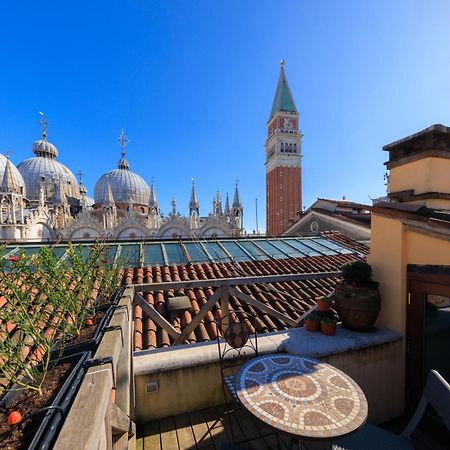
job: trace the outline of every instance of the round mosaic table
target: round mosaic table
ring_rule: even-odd
[[[330,365],[314,359],[290,355],[276,354],[262,356],[248,361],[241,369],[236,378],[237,395],[245,408],[262,421],[277,429],[299,438],[329,440],[349,434],[363,425],[367,419],[368,409],[367,401],[360,387],[347,375]]]

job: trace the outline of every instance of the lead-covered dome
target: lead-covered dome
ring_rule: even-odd
[[[25,183],[23,178],[21,174],[14,164],[9,160],[10,169],[10,173],[13,179],[13,184],[17,187],[22,190],[22,195],[26,196],[26,192]],[[8,162],[8,158],[2,154],[0,154],[0,187],[4,179],[5,172]]]
[[[122,152],[122,157],[118,164],[118,168],[111,171],[101,176],[97,182],[94,189],[94,199],[96,204],[105,204],[108,196],[108,183],[110,187],[115,204],[127,204],[131,201],[135,204],[146,206],[148,205],[150,194],[150,188],[143,178],[129,169],[129,165],[124,156],[124,152]]]
[[[58,151],[54,145],[47,141],[45,130],[41,140],[36,141],[33,145],[33,151],[36,156],[23,161],[17,167],[24,180],[28,199],[36,202],[39,198],[39,191],[42,183],[51,183],[59,179],[65,194],[69,197],[80,199],[79,187],[76,179],[72,172],[67,167],[56,160]]]

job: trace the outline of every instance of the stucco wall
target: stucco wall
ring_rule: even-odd
[[[450,265],[450,239],[439,239],[423,232],[409,230],[401,219],[388,217],[372,213],[372,243],[368,262],[373,266],[374,279],[379,282],[379,286],[381,298],[381,311],[377,323],[404,334],[406,325],[407,291],[406,270],[408,264],[425,265],[429,264],[440,265]]]
[[[448,175],[450,172],[450,159],[430,157],[416,161],[397,167],[390,169],[389,188],[390,192],[395,192],[414,189],[416,194],[431,192],[450,193],[450,178]],[[449,200],[434,200],[434,204],[439,203],[434,207],[440,207],[444,208],[449,206]]]

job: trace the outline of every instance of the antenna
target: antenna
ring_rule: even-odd
[[[259,235],[259,231],[258,216],[258,200],[259,199],[255,198],[255,204],[256,220],[256,234]]]

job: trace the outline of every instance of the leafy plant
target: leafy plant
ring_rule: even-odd
[[[370,282],[372,277],[372,270],[371,266],[367,263],[363,261],[353,261],[343,265],[341,268],[343,278],[345,282],[357,286],[366,284]]]
[[[308,315],[305,319],[305,321],[315,321],[319,322],[320,321],[320,317],[317,313],[313,312],[312,313]]]
[[[320,319],[321,324],[322,323],[327,324],[336,324],[337,322],[335,318],[333,317],[331,317],[325,316]]]
[[[51,247],[44,247],[36,254],[28,256],[24,253],[7,257],[4,247],[0,247],[0,301],[5,302],[0,308],[0,385],[0,391],[15,389],[31,389],[41,394],[42,386],[49,370],[56,364],[68,340],[79,335],[84,327],[87,318],[94,316],[94,294],[101,260],[105,252],[105,246],[99,242],[88,250],[84,247],[69,245],[64,256],[58,260]],[[117,269],[110,273],[106,268],[105,289],[118,281]]]

